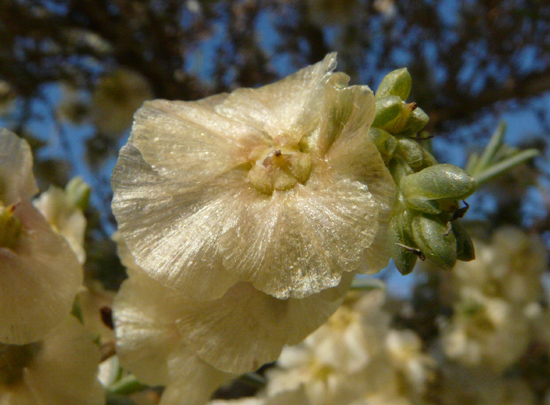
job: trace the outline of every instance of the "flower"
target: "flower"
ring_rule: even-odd
[[[387,265],[386,226],[394,200],[394,183],[368,133],[375,111],[373,94],[367,86],[347,86],[349,77],[342,73],[334,73],[336,55],[331,53],[322,62],[306,68],[276,83],[256,89],[241,89],[195,102],[175,102],[163,100],[148,102],[137,112],[129,143],[122,149],[111,180],[114,192],[113,208],[122,235],[140,267],[164,285],[178,289],[190,298],[205,300],[219,298],[238,282],[249,282],[256,289],[280,299],[303,298],[339,284],[343,273],[357,271],[374,273]]]
[[[120,68],[101,78],[92,96],[92,110],[94,122],[100,132],[111,137],[116,137],[126,130],[131,126],[133,114],[142,104],[146,100],[153,98],[153,95],[151,87],[147,80],[140,74],[128,69]]]
[[[48,223],[29,200],[38,191],[32,172],[32,157],[29,146],[26,142],[7,130],[0,128],[0,342],[12,344],[25,344],[42,339],[47,333],[60,323],[71,310],[74,299],[82,284],[83,271],[74,254],[65,240],[53,231]]]
[[[476,239],[477,260],[470,262],[459,262],[455,267],[453,273],[455,280],[454,285],[459,288],[473,288],[488,296],[501,298],[510,303],[524,305],[539,301],[542,297],[543,290],[541,283],[541,277],[546,266],[546,256],[544,244],[537,236],[527,234],[518,228],[510,227],[503,227],[493,234],[490,245]]]
[[[272,396],[285,392],[291,392],[303,386],[309,401],[312,405],[351,404],[400,404],[421,403],[429,380],[433,377],[434,359],[421,352],[421,339],[411,331],[396,331],[389,328],[390,317],[382,308],[385,294],[381,291],[371,291],[358,300],[349,300],[330,318],[328,322],[298,345],[284,348],[276,368],[267,371],[268,382],[266,390],[268,396]]]
[[[463,299],[455,304],[455,312],[449,324],[444,326],[442,333],[442,347],[446,356],[466,366],[473,367],[482,365],[496,372],[501,372],[505,370],[518,360],[526,350],[530,340],[529,319],[522,309],[509,303],[502,299],[486,297],[475,290],[462,290]]]
[[[4,405],[39,404],[67,404],[100,405],[105,403],[104,391],[96,376],[100,357],[99,348],[94,343],[82,325],[72,315],[67,315],[62,322],[45,336],[43,340],[25,345],[18,345],[0,344],[0,402]]]
[[[82,211],[72,202],[68,193],[61,189],[51,185],[48,190],[40,195],[40,197],[34,200],[33,204],[42,214],[55,231],[66,239],[81,264],[85,263],[86,255],[84,247],[84,239],[86,227],[86,219]]]
[[[218,383],[206,393],[208,394],[225,380],[238,374],[255,370],[265,363],[276,360],[285,344],[296,344],[327,320],[340,305],[351,281],[351,277],[346,276],[340,285],[304,299],[294,299],[280,300],[256,290],[248,283],[238,283],[231,288],[220,299],[195,301],[188,299],[178,291],[164,286],[150,277],[133,262],[133,258],[123,242],[119,239],[119,254],[128,271],[129,277],[123,284],[115,300],[113,310],[117,340],[117,352],[120,362],[144,382],[178,387],[179,392],[195,392],[202,386],[194,379],[184,381],[184,376],[178,374],[179,384],[174,384],[175,373],[189,372],[199,380],[201,373],[207,381]]]

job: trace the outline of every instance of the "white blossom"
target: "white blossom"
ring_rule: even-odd
[[[104,391],[97,378],[97,374],[100,357],[99,349],[82,325],[72,315],[67,315],[63,321],[40,341],[24,345],[16,345],[0,344],[0,403],[4,405],[67,404],[100,405],[105,403]]]
[[[304,69],[279,82],[256,89],[241,89],[195,102],[177,102],[158,100],[146,103],[136,114],[130,140],[122,150],[112,178],[114,193],[113,207],[122,235],[139,264],[150,276],[196,300],[219,299],[237,282],[249,282],[256,289],[279,298],[302,298],[339,284],[343,273],[357,271],[373,273],[386,266],[388,261],[385,230],[394,198],[394,183],[375,146],[367,135],[375,110],[373,94],[367,86],[347,86],[349,78],[344,73],[333,73],[336,55],[330,54],[320,63]]]
[[[12,344],[24,344],[39,340],[49,331],[61,322],[71,311],[74,299],[82,284],[83,274],[82,267],[64,238],[55,233],[45,219],[29,200],[38,191],[32,172],[32,157],[28,143],[3,128],[0,132],[0,342]]]

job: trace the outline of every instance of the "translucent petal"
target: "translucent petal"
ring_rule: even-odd
[[[174,405],[181,404],[184,399],[186,405],[201,405],[205,404],[216,389],[226,382],[237,377],[237,375],[221,372],[204,361],[184,346],[183,345],[180,349],[173,353],[169,360],[169,368],[171,372],[171,383],[167,386],[162,395],[160,405]]]
[[[24,200],[30,199],[38,190],[32,170],[33,161],[31,151],[27,142],[10,131],[0,127],[0,200],[6,206],[16,203],[19,199]]]
[[[336,65],[336,54],[332,53],[326,56],[324,60],[314,65],[309,66],[275,83],[255,89],[238,89],[231,93],[224,102],[216,107],[216,111],[226,116],[245,123],[266,132],[274,139],[282,137],[289,141],[297,142],[306,134],[311,132],[317,125],[319,121],[319,113],[323,99],[322,93],[330,76]]]
[[[94,343],[92,338],[76,318],[68,315],[62,324],[48,334],[41,344],[41,348],[32,363],[25,369],[24,376],[25,383],[32,391],[36,398],[36,403],[45,404],[67,404],[100,405],[105,403],[104,391],[97,379],[97,375],[100,358],[99,347]]]
[[[221,299],[204,302],[188,302],[184,307],[183,313],[177,322],[180,334],[191,350],[218,369],[228,372],[241,373],[255,370],[263,364],[276,360],[285,344],[296,344],[326,321],[342,302],[353,275],[348,273],[340,285],[304,299],[296,299],[280,300],[256,290],[248,283],[240,283],[234,286]]]
[[[368,190],[376,204],[379,214],[378,218],[379,232],[369,248],[365,252],[365,265],[359,271],[370,274],[375,273],[387,266],[389,259],[387,237],[390,215],[394,205],[396,196],[394,182],[381,157],[375,145],[368,137],[368,126],[360,130],[347,132],[343,131],[336,139],[327,152],[326,157],[330,173],[335,177],[335,181],[342,179],[350,179],[358,181],[367,186]]]
[[[349,80],[348,76],[342,73],[335,73],[331,77],[324,94],[324,103],[320,112],[321,128],[318,144],[321,154],[325,154],[334,142],[338,139],[351,137],[360,132],[368,132],[375,115],[375,105],[373,93],[368,86],[346,86]]]
[[[240,188],[248,188],[244,179],[245,174],[235,170],[228,174],[238,178],[218,178],[215,183],[205,184],[203,189],[182,189],[177,179],[163,178],[147,164],[137,149],[130,143],[121,150],[117,165],[114,170],[112,180],[114,190],[113,209],[119,223],[121,233],[139,266],[146,270],[150,276],[170,287],[178,288],[194,299],[208,299],[220,297],[237,280],[224,270],[217,259],[218,248],[217,240],[221,234],[235,223],[234,213],[243,208],[236,205],[237,201],[234,197],[235,181]]]
[[[202,186],[202,182],[215,177],[247,161],[250,151],[260,144],[268,145],[269,139],[267,135],[249,126],[216,113],[208,102],[189,102],[156,100],[145,103],[135,115],[131,141],[140,151],[144,159],[162,176],[178,179],[182,188]]]
[[[278,193],[264,200],[242,201],[248,208],[235,213],[239,216],[238,224],[223,237],[224,251],[224,265],[244,280],[252,282],[257,289],[281,299],[290,297],[302,298],[338,284],[343,272],[355,270],[361,264],[363,251],[372,243],[378,230],[378,209],[367,187],[357,182],[343,180],[332,182],[329,175],[318,168],[317,178],[311,178],[306,186],[299,185],[290,191]]]
[[[64,238],[56,234],[35,207],[27,200],[17,205],[14,214],[21,222],[23,231],[13,249],[0,248],[0,320],[0,342],[14,344],[24,344],[41,339],[54,327],[60,323],[71,310],[74,299],[82,284],[83,278],[82,268]]]
[[[115,299],[113,311],[117,341],[117,354],[122,365],[136,375],[140,381],[153,385],[167,385],[171,380],[168,369],[168,359],[170,355],[179,345],[180,337],[175,325],[175,320],[180,309],[173,301],[176,294],[149,277],[142,271],[130,267],[128,270],[129,278],[124,281]]]

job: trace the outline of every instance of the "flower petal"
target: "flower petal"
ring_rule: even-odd
[[[160,405],[167,405],[180,404],[184,398],[186,405],[204,405],[216,389],[226,382],[238,376],[236,375],[223,372],[213,367],[209,364],[205,362],[182,344],[182,347],[178,350],[170,357],[168,366],[171,372],[171,383],[168,384],[162,395]]]
[[[54,232],[44,218],[28,200],[17,205],[14,214],[21,222],[23,231],[13,249],[0,248],[0,295],[1,299],[0,312],[0,342],[15,344],[23,344],[39,340],[70,313],[74,299],[82,284],[83,278],[82,268],[64,238]]]
[[[242,122],[266,132],[274,138],[283,136],[296,142],[316,127],[319,121],[319,112],[323,98],[318,95],[323,91],[327,81],[336,66],[336,54],[332,53],[326,56],[324,60],[314,65],[309,66],[275,83],[255,89],[238,89],[231,93],[224,102],[216,107],[216,111],[228,117]]]
[[[0,127],[0,201],[6,206],[16,203],[20,199],[25,200],[29,199],[38,192],[32,169],[33,162],[31,150],[27,142],[10,131]]]
[[[45,404],[67,404],[100,405],[105,404],[105,396],[104,391],[97,378],[98,367],[100,359],[99,347],[95,345],[92,338],[76,318],[67,315],[63,323],[55,329],[40,343],[41,347],[35,359],[25,370],[24,379],[36,397],[36,403]]]
[[[318,147],[322,155],[327,153],[327,151],[337,139],[345,139],[353,136],[358,133],[367,133],[374,119],[375,113],[375,105],[373,93],[368,86],[346,86],[349,80],[348,76],[340,72],[332,75],[326,87],[324,95],[324,103],[320,114],[321,124],[320,137],[318,141]]]
[[[310,179],[306,187],[300,185],[287,192],[275,193],[272,198],[259,201],[242,201],[248,208],[240,211],[238,225],[227,232],[222,239],[224,246],[224,265],[244,280],[252,282],[257,289],[278,298],[302,298],[338,284],[343,272],[355,270],[361,265],[363,250],[371,245],[378,231],[378,209],[367,187],[357,182],[342,180],[336,183],[321,175],[316,179]]]
[[[212,100],[207,101],[189,102],[156,100],[145,103],[135,115],[131,141],[139,149],[144,159],[148,163],[163,177],[177,178],[183,188],[200,187],[202,182],[215,177],[247,161],[250,150],[259,145],[268,143],[269,137],[260,131],[242,123],[225,117],[215,112],[211,106]]]
[[[389,225],[390,215],[395,202],[395,184],[376,147],[369,137],[368,132],[369,127],[348,121],[344,128],[327,151],[326,158],[331,174],[337,179],[350,179],[358,181],[367,186],[368,190],[376,204],[379,214],[378,218],[379,230],[369,249],[365,250],[365,265],[357,271],[364,273],[373,274],[387,266],[389,259],[389,254],[387,238],[387,232]],[[355,92],[361,93],[360,86],[353,86]],[[349,115],[358,119],[357,114],[354,112]],[[365,116],[373,112],[364,111]]]
[[[167,385],[171,380],[168,368],[168,359],[170,355],[179,345],[180,337],[175,325],[178,309],[173,303],[173,299],[176,294],[149,277],[143,271],[128,267],[129,278],[124,281],[115,299],[113,311],[117,341],[117,354],[122,365],[133,373],[139,380],[152,385]]]
[[[340,285],[304,299],[296,299],[280,300],[256,290],[248,283],[240,283],[231,288],[222,298],[213,301],[189,302],[185,305],[182,315],[177,323],[181,336],[191,349],[207,362],[219,369],[227,372],[238,373],[253,371],[265,363],[276,360],[285,344],[296,344],[326,321],[340,305],[354,275],[348,273]]]
[[[216,242],[219,235],[234,223],[233,217],[236,208],[230,179],[221,178],[211,185],[204,185],[205,189],[181,189],[178,180],[162,177],[147,164],[138,150],[130,143],[121,150],[118,163],[114,170],[112,180],[115,191],[113,202],[113,210],[120,224],[120,231],[139,266],[148,271],[149,275],[165,285],[180,289],[194,299],[208,299],[220,297],[236,280],[216,262],[218,247]],[[238,186],[247,187],[243,175],[233,170],[230,174],[239,177]]]

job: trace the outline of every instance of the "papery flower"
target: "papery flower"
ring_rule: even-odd
[[[96,376],[100,357],[99,348],[93,342],[91,337],[80,323],[72,315],[67,315],[64,320],[41,340],[33,343],[22,345],[0,344],[0,403],[4,405],[65,404],[100,405],[105,403],[104,391]]]
[[[303,299],[280,300],[256,290],[248,283],[238,283],[219,299],[204,301],[189,300],[178,291],[166,287],[150,277],[134,263],[131,254],[119,242],[119,251],[122,261],[128,267],[129,279],[124,282],[116,298],[113,309],[117,338],[117,353],[122,364],[144,382],[177,387],[179,393],[201,389],[199,382],[187,382],[189,372],[198,380],[202,372],[207,382],[217,382],[207,394],[226,380],[238,374],[255,370],[263,364],[276,360],[285,344],[296,344],[327,320],[340,305],[352,279],[347,275],[341,285]],[[173,385],[176,375],[179,383]]]
[[[394,198],[394,183],[377,150],[367,133],[375,112],[373,94],[367,86],[347,86],[349,77],[342,73],[334,73],[336,55],[331,54],[318,64],[306,68],[277,83],[256,89],[241,89],[195,102],[174,102],[162,100],[148,102],[136,113],[130,141],[122,150],[112,178],[114,192],[113,209],[119,223],[121,233],[140,266],[161,283],[178,289],[193,299],[217,299],[239,281],[251,283],[256,289],[279,298],[302,298],[339,284],[343,273],[355,271],[376,272],[387,265],[386,227]]]
[[[83,275],[82,268],[65,240],[53,231],[48,223],[29,200],[38,191],[32,172],[32,156],[28,144],[9,131],[0,128],[0,342],[12,344],[24,344],[39,340],[66,317],[71,310],[74,298],[81,286]]]

